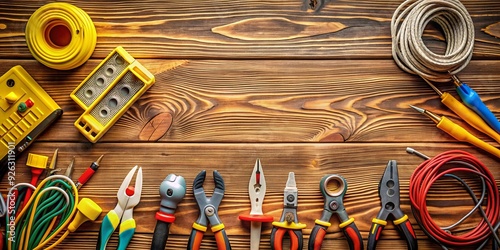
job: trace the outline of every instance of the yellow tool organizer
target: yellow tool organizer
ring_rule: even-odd
[[[40,134],[54,121],[62,115],[63,111],[57,104],[38,84],[26,71],[24,68],[18,65],[12,68],[0,77],[0,141],[0,155],[2,158],[0,172],[5,173],[9,155],[13,163],[17,154],[25,150],[32,142]]]
[[[152,74],[121,47],[120,45],[110,53],[70,95],[75,102],[86,111],[78,118],[74,124],[79,131],[90,141],[94,143],[97,142],[143,93],[153,85],[155,81],[154,75]]]

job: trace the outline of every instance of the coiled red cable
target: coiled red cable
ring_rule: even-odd
[[[491,224],[495,225],[499,220],[499,215],[500,201],[498,188],[494,177],[487,167],[474,156],[472,154],[459,150],[454,150],[445,152],[425,161],[416,168],[410,179],[409,194],[412,207],[414,214],[420,225],[429,235],[440,243],[452,247],[462,247],[476,245],[485,241],[492,235]],[[484,217],[475,228],[464,234],[458,235],[453,235],[441,228],[434,221],[428,211],[426,202],[427,194],[434,183],[445,175],[450,174],[454,175],[456,173],[465,173],[469,175],[475,175],[484,178],[487,195],[486,203],[484,206]]]

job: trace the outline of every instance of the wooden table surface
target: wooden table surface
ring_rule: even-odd
[[[262,210],[278,220],[282,210],[283,191],[289,171],[295,172],[299,192],[298,213],[301,222],[308,225],[304,231],[304,249],[315,220],[320,217],[323,205],[318,183],[323,175],[336,173],[346,177],[349,188],[344,200],[348,214],[354,218],[366,244],[371,221],[381,207],[377,187],[388,160],[398,160],[401,180],[401,205],[414,225],[421,250],[438,248],[422,231],[411,214],[408,192],[409,178],[421,159],[404,151],[409,146],[431,156],[452,149],[461,149],[472,153],[487,165],[498,180],[500,173],[499,160],[475,147],[460,143],[436,128],[432,121],[408,107],[411,103],[447,116],[464,127],[471,128],[443,105],[437,95],[419,78],[404,72],[396,66],[391,56],[390,20],[394,11],[403,0],[332,0],[319,12],[303,10],[301,0],[177,1],[144,0],[140,1],[68,1],[87,11],[97,28],[97,46],[90,60],[74,70],[60,71],[45,67],[33,58],[26,45],[24,31],[27,20],[36,9],[50,1],[24,0],[0,1],[0,73],[21,64],[64,110],[63,116],[30,147],[28,152],[50,156],[59,147],[58,167],[63,168],[76,156],[75,178],[102,154],[106,154],[98,172],[80,191],[80,196],[91,198],[105,210],[96,222],[85,224],[62,243],[59,249],[94,249],[102,217],[117,204],[116,193],[126,173],[135,165],[143,166],[144,180],[141,201],[134,211],[138,229],[128,249],[149,249],[160,199],[158,186],[169,173],[184,175],[188,184],[187,195],[179,205],[167,245],[167,249],[184,249],[193,223],[199,214],[192,192],[192,181],[200,170],[219,170],[226,182],[226,192],[219,210],[233,249],[249,249],[249,225],[238,220],[237,215],[250,212],[247,184],[256,159],[261,158],[268,188]],[[121,45],[156,76],[156,84],[138,100],[97,144],[89,143],[72,124],[84,111],[69,98],[70,93],[112,49]],[[496,116],[500,118],[500,3],[496,0],[463,0],[475,25],[475,47],[472,62],[458,75],[477,91]],[[429,195],[428,204],[435,220],[444,225],[458,219],[470,209],[472,202],[464,190],[452,183],[444,183]],[[323,245],[323,249],[348,249],[347,242],[338,227],[338,219],[334,218]],[[378,249],[405,249],[406,245],[391,223],[385,228]],[[424,36],[430,47],[440,48],[444,46],[442,34],[431,27]],[[18,160],[16,182],[28,181],[30,177],[24,153]],[[271,224],[264,224],[260,248],[269,249]],[[202,244],[205,249],[216,249],[213,233],[208,232]],[[476,215],[460,227],[465,231],[477,225],[480,216]],[[456,96],[452,84],[439,84],[439,88]],[[214,186],[210,174],[204,186],[210,193]],[[116,246],[118,238],[116,232],[108,246]],[[498,147],[494,141],[476,133],[481,138]],[[9,185],[4,180],[0,185],[5,191]]]

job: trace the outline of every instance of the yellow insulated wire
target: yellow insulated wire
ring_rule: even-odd
[[[56,2],[44,5],[34,12],[27,22],[25,33],[27,45],[30,51],[36,60],[48,67],[61,70],[67,70],[75,68],[81,65],[89,59],[93,52],[96,45],[97,37],[95,26],[88,14],[81,9],[73,5],[66,3]]]

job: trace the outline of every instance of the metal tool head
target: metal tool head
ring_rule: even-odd
[[[381,199],[382,207],[389,212],[393,211],[395,208],[399,208],[400,202],[400,190],[397,162],[394,160],[390,160],[387,165],[383,175],[379,184],[379,195]]]
[[[66,170],[65,175],[66,176],[70,178],[72,178],[72,176],[74,169],[74,164],[75,158],[74,155],[71,161]]]
[[[1,193],[0,194],[0,218],[5,216],[7,214],[7,210],[8,210],[6,202],[3,197]]]
[[[178,204],[183,198],[186,192],[186,183],[184,177],[173,174],[169,174],[162,182],[159,189],[161,198],[161,205],[160,210],[166,213],[173,214]]]
[[[215,189],[211,198],[207,198],[203,188],[203,184],[206,177],[206,171],[202,170],[195,178],[193,182],[193,191],[195,195],[195,198],[200,208],[205,206],[207,204],[213,204],[217,209],[222,199],[224,194],[225,188],[224,180],[218,171],[213,171],[213,176],[215,185]]]
[[[207,226],[207,215],[210,220],[211,225],[217,225],[220,221],[217,215],[218,208],[223,198],[225,189],[224,181],[222,177],[218,171],[213,171],[213,175],[215,187],[212,197],[209,198],[207,197],[203,188],[203,184],[206,177],[206,171],[202,170],[195,178],[193,182],[193,191],[195,199],[199,207],[200,214],[196,222],[201,225]]]
[[[333,174],[329,175],[326,175],[321,179],[320,184],[320,189],[322,193],[325,198],[329,197],[343,197],[345,194],[347,190],[347,183],[343,177],[339,175]]]
[[[251,177],[249,183],[249,195],[251,203],[251,210],[250,215],[263,215],[262,206],[266,191],[266,184],[264,175],[260,160],[261,159],[257,159],[253,169]]]
[[[324,209],[333,213],[340,212],[344,211],[343,198],[347,190],[347,182],[342,176],[334,174],[326,175],[321,179],[320,184],[320,189],[324,198]]]
[[[134,207],[139,203],[141,195],[142,189],[142,169],[140,166],[138,170],[135,183],[133,190],[133,194],[131,194],[129,187],[132,179],[135,173],[138,166],[134,166],[129,172],[123,181],[118,191],[117,195],[119,203],[124,209],[128,209]]]
[[[297,207],[298,190],[296,186],[295,177],[294,172],[289,172],[289,174],[284,191],[284,206],[287,207]]]

